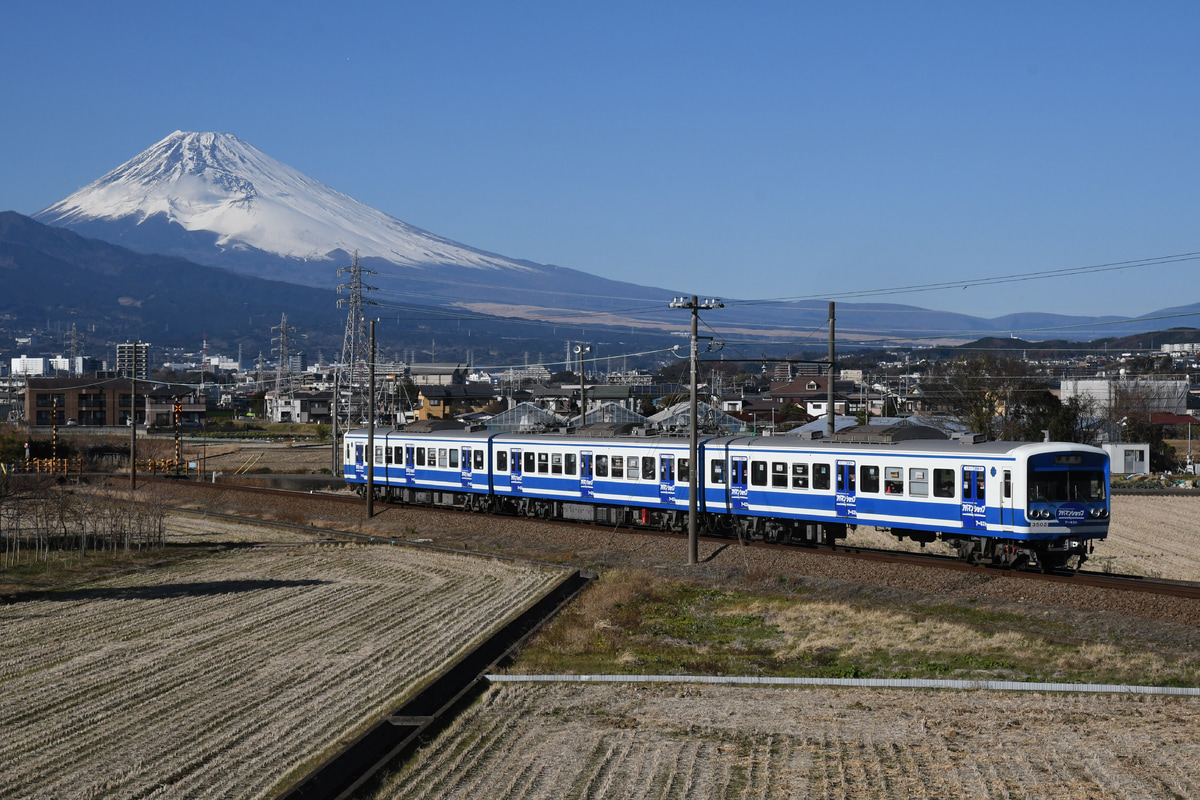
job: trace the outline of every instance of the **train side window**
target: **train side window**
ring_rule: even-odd
[[[438,448],[437,457],[437,466],[443,468],[448,466],[449,455],[446,448]]]
[[[678,467],[678,480],[681,482],[690,482],[690,464],[689,459],[681,458],[677,461]]]
[[[392,458],[392,448],[384,447],[384,460],[386,464],[391,464],[393,459]]]
[[[792,488],[807,489],[809,485],[808,468],[808,464],[798,463],[792,464]]]
[[[624,456],[612,456],[612,478],[624,478]]]
[[[598,477],[608,477],[609,457],[605,455],[597,455],[595,458],[595,475]]]
[[[715,460],[711,463],[710,476],[711,483],[716,484],[725,484],[725,464],[723,460]]]
[[[771,467],[771,483],[772,487],[781,488],[788,488],[788,464],[783,462],[772,462]]]
[[[577,455],[574,453],[567,453],[565,456],[565,471],[567,475],[575,475],[577,471]]]
[[[904,485],[903,482],[903,469],[894,467],[884,467],[884,490],[885,494],[903,494]]]
[[[909,492],[910,496],[917,496],[924,497],[929,495],[929,471],[924,468],[909,468]]]
[[[393,462],[397,464],[403,464],[404,459],[403,454],[403,446],[396,446],[394,450]]]
[[[424,448],[419,447],[415,449],[416,463],[417,466],[425,466],[426,462],[426,454]]]
[[[984,470],[979,470],[975,472],[976,480],[976,499],[980,501],[985,501],[985,496],[986,474]]]
[[[558,453],[551,454],[551,474],[563,474],[562,454]]]
[[[536,469],[536,453],[531,451],[524,452],[524,473],[529,474],[534,473]]]
[[[860,465],[860,482],[859,491],[867,493],[878,493],[880,486],[880,471],[877,466],[867,465]]]
[[[478,449],[473,452],[473,468],[476,470],[482,470],[484,467],[484,450]]]
[[[653,480],[656,474],[655,463],[655,459],[651,456],[642,456],[641,474],[642,478],[648,480]]]
[[[458,468],[458,460],[459,452],[457,448],[450,448],[448,454],[449,458],[449,462],[448,466],[452,468]]]
[[[496,466],[497,472],[504,473],[508,471],[508,451],[500,450],[496,454]]]
[[[934,469],[934,497],[951,498],[955,497],[955,479],[954,470],[948,469]]]
[[[382,464],[384,461],[384,446],[380,445],[375,447],[374,452],[374,464]]]
[[[812,465],[813,488],[820,490],[828,490],[830,487],[830,478],[831,470],[829,464],[816,463]]]
[[[756,486],[766,486],[768,482],[767,463],[764,461],[755,461],[751,463],[751,483]]]

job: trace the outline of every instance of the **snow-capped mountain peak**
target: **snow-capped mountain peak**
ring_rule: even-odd
[[[276,160],[232,134],[176,131],[145,151],[61,201],[34,216],[44,223],[71,228],[112,221],[141,224],[151,220],[175,223],[187,231],[215,235],[215,246],[228,254],[250,248],[286,258],[306,261],[342,258],[337,254],[357,251],[362,258],[378,258],[405,267],[448,265],[481,269],[530,270],[531,266],[465,246],[406,224],[329,187]]]

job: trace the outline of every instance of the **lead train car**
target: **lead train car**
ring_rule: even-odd
[[[1106,538],[1109,518],[1109,461],[1102,449],[1065,443],[966,443],[950,440],[922,440],[893,444],[853,444],[774,437],[733,436],[701,439],[698,503],[701,530],[783,542],[833,544],[858,525],[871,525],[923,544],[940,539],[953,546],[964,561],[1020,568],[1051,569],[1085,561],[1095,539]],[[687,440],[677,437],[592,437],[575,435],[468,432],[411,433],[376,429],[374,482],[378,496],[390,500],[611,524],[640,525],[679,531],[686,527],[690,476]],[[366,480],[366,430],[349,431],[343,445],[345,479],[363,492]]]

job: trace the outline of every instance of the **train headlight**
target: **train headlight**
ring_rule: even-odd
[[[1067,541],[1068,548],[1072,550],[1079,549],[1081,543],[1080,539],[1072,538]]]

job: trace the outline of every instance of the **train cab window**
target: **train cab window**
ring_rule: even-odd
[[[922,468],[909,468],[909,492],[910,496],[917,496],[924,497],[929,495],[929,473],[928,469]]]
[[[574,453],[567,453],[565,456],[565,473],[568,475],[575,475],[577,471],[577,455]]]
[[[767,469],[767,463],[764,461],[755,461],[751,463],[751,483],[756,486],[766,486],[768,482],[767,478],[768,474]]]
[[[624,456],[612,456],[612,477],[617,478],[624,478]]]
[[[426,456],[425,449],[419,447],[415,449],[416,466],[425,466],[426,462]]]
[[[476,470],[480,470],[484,469],[484,450],[478,449],[473,451],[473,468]]]
[[[608,477],[609,471],[609,458],[605,455],[597,455],[595,458],[595,475],[598,477]]]
[[[655,467],[655,459],[651,456],[642,456],[641,473],[642,478],[648,480],[654,480],[656,472]]]
[[[955,497],[955,479],[954,470],[948,469],[934,469],[934,497],[951,498]]]
[[[829,464],[823,464],[817,463],[812,465],[812,484],[814,489],[823,490],[828,490],[830,487],[830,480],[831,470]]]
[[[690,464],[689,459],[681,458],[677,461],[678,467],[678,480],[681,482],[690,482]]]
[[[808,464],[798,463],[791,464],[792,476],[792,488],[803,489],[807,489],[809,485],[808,468]]]
[[[771,483],[772,487],[781,488],[788,488],[788,464],[783,462],[772,462],[771,467]]]
[[[437,459],[437,466],[443,468],[449,467],[449,451],[445,448],[438,448]]]
[[[562,454],[558,453],[551,454],[551,474],[563,474]]]
[[[1003,474],[1003,495],[1005,499],[1011,499],[1012,495],[1012,485],[1011,470],[1005,470]]]
[[[526,474],[534,473],[536,468],[536,453],[528,451],[523,454],[524,458],[523,468]]]
[[[714,484],[725,484],[725,463],[721,460],[715,460],[711,463],[710,476],[710,481]]]
[[[457,468],[458,464],[459,452],[457,448],[450,448],[448,452],[449,461],[448,466],[452,468]]]
[[[903,494],[904,487],[903,480],[903,469],[894,467],[884,467],[884,493],[895,495]]]
[[[496,454],[496,466],[497,472],[504,473],[508,471],[508,451],[500,450]]]
[[[346,454],[345,458],[346,462],[352,462],[353,458],[352,444],[346,443]]]

